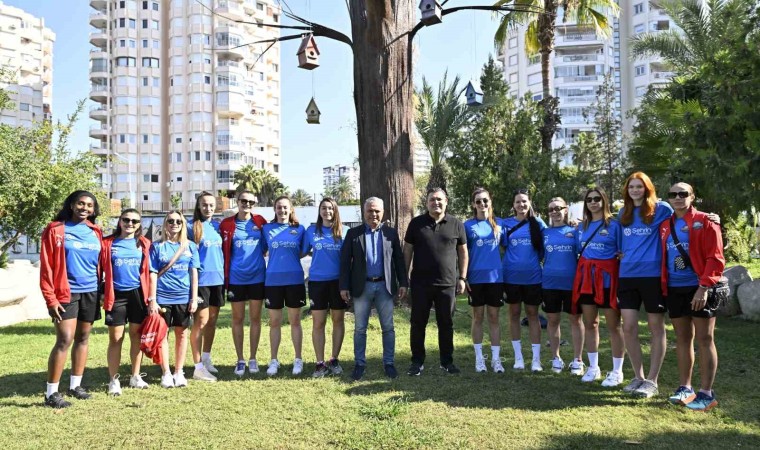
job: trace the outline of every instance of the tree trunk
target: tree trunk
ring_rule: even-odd
[[[360,174],[360,201],[374,195],[385,201],[385,218],[390,219],[399,230],[402,237],[412,216],[414,203],[413,156],[411,146],[413,74],[412,69],[412,48],[407,35],[416,23],[416,0],[352,0],[350,4],[354,65],[354,97],[357,121]]]
[[[14,235],[8,240],[4,242],[0,248],[0,255],[4,254],[14,245],[15,245],[21,236],[21,233],[17,230]]]
[[[552,96],[550,85],[550,56],[554,48],[554,44],[557,9],[557,5],[555,0],[546,0],[544,3],[544,14],[540,14],[537,19],[538,39],[540,44],[541,66],[543,95],[540,104],[543,109],[543,124],[540,130],[542,150],[546,155],[552,151],[552,140],[558,126],[561,122],[558,112],[559,101],[556,97]]]

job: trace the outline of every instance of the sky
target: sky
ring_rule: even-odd
[[[321,51],[319,67],[311,71],[298,69],[296,53],[300,40],[281,42],[281,180],[292,191],[301,188],[312,194],[322,193],[322,168],[333,164],[351,164],[358,155],[355,126],[355,111],[353,101],[353,67],[350,49],[345,44],[318,37],[318,45]],[[493,43],[497,22],[488,11],[461,11],[446,16],[443,23],[423,28],[416,35],[415,85],[419,87],[423,76],[435,86],[448,69],[450,79],[459,74],[464,84],[471,79],[477,79],[489,55],[496,56]],[[63,120],[74,111],[78,100],[87,98],[89,90],[89,0],[2,0],[6,4],[19,7],[34,15],[45,19],[45,24],[56,33],[53,60],[53,117]],[[345,0],[285,0],[295,14],[350,35],[350,22]],[[71,141],[71,149],[86,149],[89,144],[88,127],[95,122],[87,116],[90,100],[75,127]],[[321,112],[321,123],[317,125],[306,124],[305,109],[313,94]],[[469,5],[490,5],[494,0],[450,0],[444,8]]]

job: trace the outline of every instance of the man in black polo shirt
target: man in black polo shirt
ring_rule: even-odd
[[[405,237],[404,253],[407,272],[412,265],[410,282],[412,302],[411,315],[411,341],[412,363],[408,371],[408,375],[417,376],[421,374],[425,358],[425,333],[431,307],[435,305],[441,368],[451,374],[460,372],[453,362],[453,328],[452,313],[456,294],[464,293],[468,263],[467,240],[463,224],[460,220],[446,213],[447,201],[447,193],[441,188],[431,188],[427,194],[427,203],[428,213],[413,218],[408,227]]]

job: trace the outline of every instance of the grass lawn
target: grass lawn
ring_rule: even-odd
[[[667,404],[666,396],[678,386],[672,327],[669,327],[669,351],[660,381],[661,395],[651,400],[634,399],[595,384],[587,385],[566,373],[555,375],[548,370],[548,356],[544,353],[545,373],[537,373],[475,374],[469,327],[469,308],[461,299],[455,321],[455,359],[464,373],[453,377],[438,370],[435,324],[428,327],[428,363],[422,377],[405,376],[409,360],[409,311],[396,310],[397,365],[402,375],[392,382],[382,374],[380,332],[376,317],[370,323],[366,379],[352,384],[346,376],[312,380],[313,354],[310,341],[311,319],[304,319],[304,354],[307,365],[305,376],[291,377],[292,351],[288,329],[284,328],[281,358],[285,374],[269,380],[264,374],[239,380],[232,374],[234,359],[229,327],[229,307],[224,308],[213,356],[220,373],[220,382],[209,384],[190,380],[188,388],[167,390],[159,388],[159,369],[151,364],[145,367],[151,388],[142,392],[125,388],[122,397],[111,398],[106,395],[107,373],[105,359],[107,328],[99,323],[91,339],[90,359],[83,383],[94,392],[93,399],[85,402],[73,400],[72,408],[56,411],[42,406],[46,361],[54,340],[53,327],[48,321],[29,322],[0,329],[0,448],[221,448],[225,447],[252,448],[525,448],[537,449],[594,448],[756,448],[760,434],[760,397],[756,389],[760,367],[757,350],[760,333],[758,324],[729,319],[718,320],[716,336],[720,360],[716,391],[721,405],[705,415]],[[349,372],[353,365],[352,341],[353,319],[349,316],[342,366]],[[600,359],[603,372],[612,366],[608,343],[604,334]],[[268,354],[268,332],[263,330],[258,362],[265,365]],[[68,387],[69,369],[61,381],[62,390]],[[562,348],[564,360],[571,358],[569,345]],[[645,325],[642,321],[642,343],[648,343]],[[121,371],[125,378],[129,369],[125,363]],[[524,337],[524,354],[531,354]],[[125,346],[122,362],[129,360]],[[569,330],[563,325],[563,336],[569,336]],[[188,362],[188,378],[193,373]],[[504,364],[511,367],[511,356]]]

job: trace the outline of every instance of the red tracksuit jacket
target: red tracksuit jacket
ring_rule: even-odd
[[[222,248],[224,259],[225,285],[225,289],[229,284],[229,276],[231,255],[232,243],[236,225],[235,226],[236,215],[223,219],[219,227],[219,230],[223,241]],[[258,227],[263,229],[263,225],[267,223],[266,219],[260,215],[252,214],[250,220]]]
[[[113,278],[112,256],[111,251],[115,236],[110,236],[103,239],[100,260],[100,265],[103,271],[105,284],[104,289],[104,300],[103,307],[105,311],[111,311],[115,298]],[[143,255],[140,269],[140,282],[144,300],[147,305],[150,294],[149,250],[151,243],[146,237],[140,235],[138,244],[141,249]]]

